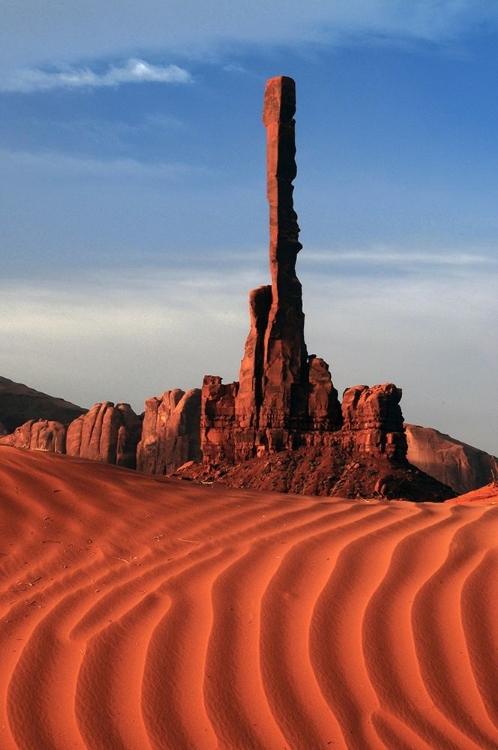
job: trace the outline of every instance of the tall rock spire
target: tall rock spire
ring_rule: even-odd
[[[340,467],[345,456],[371,455],[391,460],[403,461],[406,454],[406,442],[399,402],[402,392],[391,383],[373,387],[356,386],[346,391],[342,408],[326,362],[315,355],[308,356],[304,336],[304,316],[302,306],[302,288],[296,273],[297,254],[302,248],[293,200],[293,180],[297,177],[294,115],[296,110],[295,82],[287,76],[268,79],[265,91],[263,119],[267,134],[267,193],[269,204],[270,232],[269,257],[271,284],[252,290],[249,296],[251,325],[240,370],[239,382],[224,385],[219,376],[206,376],[202,390],[201,411],[201,448],[205,464],[212,467],[241,462],[254,457],[303,446],[323,450],[328,459],[335,455]]]
[[[264,101],[263,120],[267,133],[267,192],[270,216],[270,236],[269,255],[271,286],[260,287],[250,293],[251,330],[248,337],[240,372],[240,387],[236,403],[236,416],[242,429],[239,439],[238,455],[241,460],[265,448],[275,450],[288,445],[289,429],[303,425],[306,418],[306,400],[308,377],[308,360],[304,336],[304,315],[302,309],[302,289],[295,270],[297,254],[302,247],[299,241],[299,228],[293,204],[293,181],[297,172],[295,157],[295,125],[294,116],[296,108],[295,83],[290,77],[275,77],[267,82]]]
[[[272,280],[272,290],[275,303],[281,298],[283,302],[293,298],[300,303],[301,297],[301,288],[295,274],[295,266],[297,255],[302,246],[298,240],[299,228],[293,204],[293,181],[297,174],[294,118],[296,107],[295,83],[290,77],[277,77],[268,80],[265,91],[263,115],[263,123],[267,132],[267,193],[270,209],[270,268]]]
[[[277,77],[269,80],[266,85],[264,101],[263,120],[267,133],[267,191],[270,213],[270,238],[269,257],[272,282],[272,299],[264,341],[263,386],[263,401],[259,420],[271,428],[285,428],[299,426],[306,413],[307,353],[304,338],[304,316],[302,308],[302,289],[295,270],[297,255],[302,246],[298,239],[299,229],[293,203],[293,181],[297,175],[294,116],[296,109],[295,81],[288,77]]]

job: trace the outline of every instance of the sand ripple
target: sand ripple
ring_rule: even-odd
[[[498,506],[490,504],[426,504],[324,501],[313,498],[231,491],[170,480],[162,482],[109,466],[2,447],[0,453],[0,743],[1,750],[204,750],[326,750],[330,748],[413,750],[498,748]]]

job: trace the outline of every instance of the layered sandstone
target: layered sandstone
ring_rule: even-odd
[[[66,439],[66,426],[59,422],[47,420],[29,420],[22,425],[16,428],[13,433],[0,438],[0,444],[7,445],[30,450],[38,450],[55,453],[65,453]]]
[[[147,474],[164,474],[169,473],[188,461],[200,459],[200,413],[201,391],[195,388],[185,392],[179,389],[166,391],[159,397],[150,398],[146,402],[141,437],[137,451],[137,469]]]
[[[66,444],[66,451],[68,455],[75,456],[131,468],[136,468],[136,450],[141,434],[142,422],[128,404],[119,403],[115,407],[112,402],[106,401],[94,405],[90,411],[73,421],[67,429]]]

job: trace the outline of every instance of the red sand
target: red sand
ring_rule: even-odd
[[[333,748],[414,750],[427,749],[498,748],[498,507],[492,493],[470,504],[424,504],[341,501],[203,487],[174,480],[159,481],[107,465],[3,447],[0,451],[0,748],[30,750],[187,750],[219,748],[223,750],[309,750]]]

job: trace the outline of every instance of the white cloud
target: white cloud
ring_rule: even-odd
[[[60,88],[84,88],[115,87],[123,84],[147,82],[170,83],[189,83],[193,80],[191,74],[185,69],[175,65],[161,66],[151,64],[139,59],[131,59],[121,66],[111,66],[105,73],[98,73],[87,67],[83,68],[75,68],[68,66],[56,71],[46,71],[39,69],[27,69],[17,70],[0,80],[0,91],[27,93],[38,91],[45,91]]]
[[[3,4],[0,31],[0,65],[33,68],[59,60],[72,61],[115,58],[142,50],[175,52],[191,57],[233,50],[245,44],[267,48],[272,45],[299,47],[309,44],[335,44],[347,41],[369,41],[380,38],[399,40],[419,39],[437,42],[450,40],[498,20],[498,7],[487,0],[362,0],[275,0],[254,0],[250,3],[230,2],[226,0],[185,0],[181,3],[167,3],[156,0],[122,0],[118,3],[104,3],[100,0],[24,0]]]

